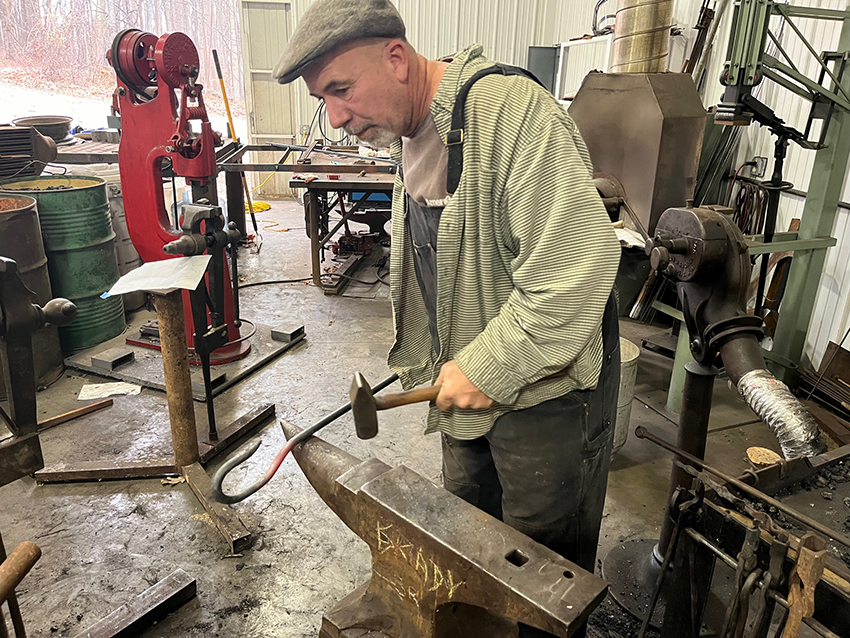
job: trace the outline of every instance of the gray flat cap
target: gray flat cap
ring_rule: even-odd
[[[389,0],[318,0],[307,10],[289,41],[283,54],[273,71],[273,77],[283,84],[289,83],[300,77],[308,65],[341,44],[356,39],[380,37],[396,38],[405,36],[405,26],[399,13]]]

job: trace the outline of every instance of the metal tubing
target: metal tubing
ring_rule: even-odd
[[[167,397],[175,462],[179,468],[199,462],[199,454],[185,328],[182,294],[181,289],[164,295],[155,295],[155,303],[158,320]]]
[[[638,426],[635,431],[635,436],[642,439],[646,439],[679,456],[683,461],[714,475],[730,485],[772,506],[798,521],[819,532],[827,537],[850,548],[850,538],[839,532],[809,517],[736,478],[705,464],[703,460],[675,446],[651,433],[644,426]]]
[[[737,566],[737,561],[719,548],[714,546],[708,539],[694,529],[692,528],[688,528],[684,531],[692,540],[708,549],[713,553],[731,568],[736,570]]]
[[[29,541],[23,541],[0,565],[0,604],[6,601],[41,556],[41,549],[35,544]]]
[[[669,34],[672,23],[673,0],[619,0],[616,13],[616,23],[613,44],[613,56],[611,71],[617,73],[652,73],[665,72],[667,65]]]
[[[696,362],[690,362],[685,365],[686,375],[676,444],[683,450],[700,458],[704,458],[714,381],[718,373],[717,368],[705,366]],[[656,555],[665,556],[673,534],[674,525],[670,510],[671,499],[677,488],[689,489],[693,477],[675,463],[672,471],[661,532]]]

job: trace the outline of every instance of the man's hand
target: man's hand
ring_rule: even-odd
[[[490,407],[493,403],[492,399],[478,389],[466,376],[453,360],[444,364],[435,383],[442,386],[436,400],[437,407],[442,411],[446,411],[453,406],[460,408],[485,409]]]

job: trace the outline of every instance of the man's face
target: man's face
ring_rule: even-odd
[[[324,100],[331,127],[344,129],[347,133],[377,148],[388,146],[403,135],[410,133],[411,101],[408,87],[409,59],[402,40],[367,40],[344,45],[327,54],[309,66],[303,76],[312,96]]]

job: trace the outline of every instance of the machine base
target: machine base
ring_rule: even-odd
[[[656,559],[654,551],[658,539],[638,539],[624,542],[609,551],[602,563],[602,576],[610,585],[610,594],[618,604],[635,617],[641,619],[645,618],[661,567],[661,559]],[[651,626],[658,629],[663,622],[665,609],[665,590],[673,580],[668,576],[664,581],[662,592],[654,611]]]
[[[65,363],[68,367],[158,390],[165,391],[161,353],[155,350],[125,345],[125,334],[87,350],[75,353],[66,359]],[[272,327],[256,323],[256,334],[250,339],[251,351],[245,358],[218,365],[212,371],[219,382],[213,384],[213,396],[216,396],[287,350],[295,346],[306,338],[303,334],[289,342],[274,341],[271,336]],[[116,347],[121,347],[135,352],[134,361],[111,370],[92,365],[92,358],[102,352]],[[193,398],[197,401],[205,401],[202,378],[200,369],[192,373],[193,389]]]
[[[406,635],[401,622],[393,616],[393,609],[369,591],[368,581],[353,591],[324,614],[318,638],[399,638]],[[435,634],[441,638],[515,638],[518,632],[517,623],[492,614],[482,608],[456,603],[450,603],[438,607],[435,616]]]

